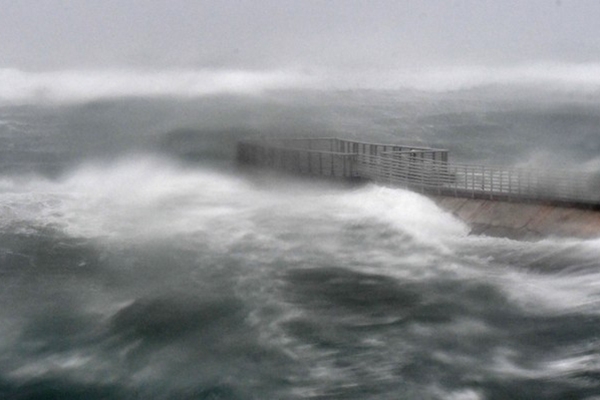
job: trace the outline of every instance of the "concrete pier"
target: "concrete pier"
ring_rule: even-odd
[[[600,212],[594,210],[546,204],[526,203],[460,198],[441,196],[431,196],[434,201],[443,209],[451,213],[471,227],[471,234],[482,234],[490,236],[507,237],[518,239],[537,239],[550,236],[586,238],[593,238],[600,237]]]
[[[452,213],[472,227],[473,233],[520,238],[537,238],[550,235],[588,238],[600,236],[600,185],[597,176],[575,172],[521,169],[450,163],[447,150],[391,144],[366,143],[335,138],[309,138],[305,139],[276,139],[238,143],[237,158],[240,163],[298,174],[347,180],[368,180],[387,185],[404,187],[424,194],[434,199],[440,207]]]

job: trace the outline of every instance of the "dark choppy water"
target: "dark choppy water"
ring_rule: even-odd
[[[351,188],[249,175],[231,166],[232,145],[238,138],[261,132],[291,135],[310,134],[336,135],[376,140],[413,141],[450,148],[459,160],[563,166],[596,171],[600,141],[600,113],[595,102],[585,99],[515,103],[466,95],[419,96],[385,92],[273,95],[257,99],[214,97],[187,101],[135,99],[57,106],[5,106],[0,109],[1,158],[0,203],[0,399],[597,399],[600,392],[600,241],[550,238],[535,243],[467,235],[469,229],[418,194],[371,185]],[[172,157],[172,149],[186,156],[191,162]]]

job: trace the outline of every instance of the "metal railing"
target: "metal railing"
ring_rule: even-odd
[[[243,142],[238,144],[238,160],[248,164],[302,174],[344,178],[361,178],[387,184],[405,186],[415,190],[449,196],[537,202],[559,202],[596,205],[600,205],[600,179],[597,175],[574,172],[497,167],[452,163],[448,163],[448,151],[443,149],[365,143],[334,138],[316,138],[312,139],[283,139]]]
[[[549,201],[600,204],[600,183],[596,175],[572,172],[496,167],[441,162],[433,160],[419,159],[407,154],[388,154],[381,156],[371,156],[361,155],[357,157],[355,171],[361,177],[379,182],[405,186],[418,190],[461,197],[535,201]]]
[[[279,143],[272,144],[261,142],[243,142],[238,144],[237,155],[238,161],[244,163],[260,167],[267,167],[272,169],[300,174],[329,177],[345,178],[349,179],[356,176],[354,170],[356,154],[324,150],[320,150],[298,147],[285,147]]]

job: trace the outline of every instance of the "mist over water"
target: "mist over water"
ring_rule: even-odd
[[[598,173],[599,113],[597,92],[576,89],[557,91],[527,86],[481,86],[459,90],[322,90],[295,86],[248,93],[229,90],[190,96],[133,92],[131,97],[105,96],[67,102],[41,98],[27,102],[12,100],[0,108],[0,167],[0,397],[12,399],[423,399],[594,398],[600,390],[599,365],[600,241],[551,237],[534,243],[470,235],[467,227],[425,197],[405,190],[371,185],[349,187],[241,170],[234,164],[235,144],[239,139],[266,135],[293,136],[336,136],[368,141],[423,144],[450,149],[453,161],[566,168]]]

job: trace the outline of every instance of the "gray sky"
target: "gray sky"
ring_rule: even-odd
[[[67,69],[139,68],[156,69],[183,68],[191,69],[214,68],[263,70],[285,68],[339,68],[349,70],[369,70],[457,65],[485,65],[497,66],[537,62],[600,63],[600,0],[414,0],[376,1],[330,0],[326,1],[256,0],[225,0],[213,1],[191,0],[0,0],[0,68],[14,68],[26,71],[54,71]]]

